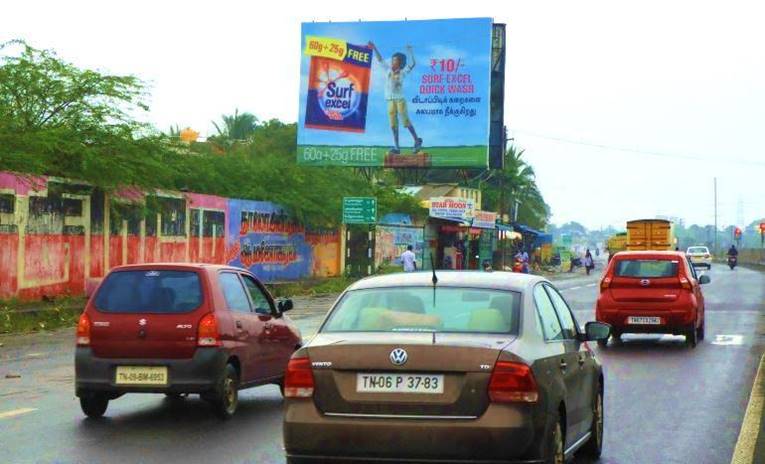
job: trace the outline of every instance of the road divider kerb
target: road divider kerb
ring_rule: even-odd
[[[762,423],[763,409],[765,405],[765,353],[761,358],[740,432],[732,457],[731,464],[753,464],[755,461],[756,446]]]
[[[4,412],[0,412],[0,419],[6,419],[32,412],[38,410],[35,408],[21,408],[13,410]]]

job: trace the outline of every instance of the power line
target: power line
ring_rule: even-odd
[[[517,129],[512,129],[513,132],[529,136],[562,143],[584,146],[601,149],[652,156],[662,158],[670,158],[715,163],[730,163],[751,166],[760,166],[765,167],[765,162],[726,157],[723,159],[712,159],[700,155],[688,154],[681,154],[639,149],[609,145],[598,143],[569,139],[561,137],[543,134]]]

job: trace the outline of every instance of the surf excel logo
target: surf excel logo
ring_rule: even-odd
[[[305,128],[339,131],[364,132],[365,128],[368,93],[372,55],[372,51],[369,47],[350,44],[338,39],[310,36],[306,36],[305,54],[311,57],[305,113]]]
[[[353,76],[349,76],[347,72],[337,68],[328,66],[326,70],[322,71],[319,77],[321,81],[320,88],[317,96],[319,104],[326,116],[333,120],[341,121],[354,112],[358,110],[360,102],[359,84]]]

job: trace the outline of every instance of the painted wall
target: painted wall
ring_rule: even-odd
[[[375,266],[378,267],[383,264],[400,266],[402,265],[400,257],[402,253],[406,250],[408,245],[412,245],[416,256],[416,261],[419,267],[423,267],[424,247],[424,232],[422,227],[390,225],[378,225],[375,229],[376,238],[375,249]]]
[[[266,282],[273,282],[340,275],[340,235],[336,232],[307,232],[304,226],[295,222],[281,207],[272,203],[233,199],[201,194],[162,191],[146,194],[132,189],[110,194],[73,181],[53,178],[24,178],[0,171],[0,298],[36,299],[46,296],[83,293],[87,283],[105,276],[107,271],[117,265],[158,262],[202,262],[246,267]]]

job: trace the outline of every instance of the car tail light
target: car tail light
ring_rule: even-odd
[[[197,345],[206,347],[215,346],[220,346],[218,323],[214,313],[209,313],[200,320],[198,327]]]
[[[605,290],[608,289],[611,283],[611,279],[612,280],[610,276],[605,276],[602,280],[600,286],[601,290]]]
[[[309,398],[313,396],[314,390],[314,379],[309,357],[298,357],[290,360],[286,370],[284,382],[284,396],[287,398]]]
[[[705,254],[704,257],[706,259],[710,258],[710,255],[709,254]]]
[[[681,276],[679,279],[680,283],[682,288],[687,290],[691,290],[692,287],[691,286],[690,281],[686,278]]]
[[[76,332],[76,342],[77,346],[90,346],[91,330],[91,322],[90,318],[87,313],[82,313],[79,319]]]
[[[538,399],[538,390],[536,381],[529,366],[521,363],[497,361],[494,367],[489,384],[488,392],[491,402],[520,402],[535,403]]]

